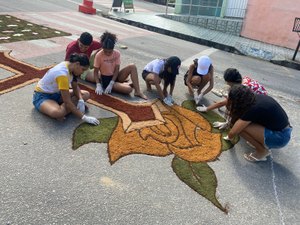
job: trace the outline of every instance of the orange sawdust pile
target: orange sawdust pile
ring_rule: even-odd
[[[173,153],[174,154],[183,159],[192,162],[205,162],[214,160],[221,154],[221,143],[220,134],[215,133],[211,133],[211,127],[208,121],[207,121],[199,114],[179,106],[168,107],[168,111],[161,112],[162,115],[166,123],[143,128],[125,133],[120,120],[108,143],[108,151],[111,163],[113,163],[122,157],[130,154],[134,154],[138,153],[156,156],[165,156]]]

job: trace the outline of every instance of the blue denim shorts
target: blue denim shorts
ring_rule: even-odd
[[[37,92],[35,91],[33,95],[33,104],[38,111],[40,111],[40,107],[42,103],[46,100],[51,100],[55,101],[59,104],[63,103],[62,102],[61,94],[59,93],[55,93],[51,94],[47,93]]]
[[[280,131],[276,131],[270,130],[266,128],[265,129],[264,133],[265,137],[264,136],[265,142],[265,146],[269,149],[277,148],[281,148],[287,145],[290,140],[291,136],[292,128],[293,127],[289,126]]]

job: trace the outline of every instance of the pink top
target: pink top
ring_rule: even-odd
[[[95,68],[99,68],[101,74],[108,76],[113,76],[115,69],[117,65],[120,65],[120,52],[117,50],[113,50],[112,54],[108,56],[104,54],[104,52],[105,51],[101,50],[95,55],[94,66]]]

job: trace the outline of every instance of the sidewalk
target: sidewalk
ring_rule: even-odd
[[[107,29],[125,41],[140,40],[148,35],[159,36],[146,30],[113,21],[107,18],[79,13],[77,9],[58,12],[49,7],[49,10],[23,11],[17,10],[8,13],[21,19],[71,33],[69,36],[1,44],[0,51],[10,51],[16,61],[9,64],[5,61],[0,69],[0,83],[8,80],[14,89],[1,95],[0,120],[1,163],[0,190],[0,224],[53,224],[152,225],[156,224],[171,225],[204,225],[226,224],[235,225],[243,224],[248,225],[299,224],[300,174],[300,143],[297,136],[300,132],[300,121],[297,116],[300,109],[299,96],[279,95],[280,91],[272,91],[287,111],[294,128],[292,140],[286,148],[279,151],[274,151],[266,163],[249,163],[244,158],[242,154],[253,150],[242,140],[230,150],[222,152],[217,161],[196,164],[204,168],[193,173],[205,189],[216,190],[211,193],[228,212],[227,214],[206,198],[204,192],[197,192],[183,181],[185,172],[179,166],[188,169],[186,173],[189,177],[195,164],[179,164],[175,154],[165,153],[165,138],[171,133],[178,141],[167,139],[176,145],[182,138],[193,137],[200,131],[191,121],[196,122],[199,118],[192,111],[181,109],[176,115],[181,115],[188,119],[170,114],[159,104],[151,107],[161,109],[162,113],[152,112],[157,120],[148,113],[149,107],[135,109],[141,100],[129,95],[112,94],[113,99],[101,105],[88,103],[89,109],[88,115],[95,116],[101,120],[101,125],[95,130],[89,130],[85,133],[95,133],[101,139],[87,143],[74,150],[73,145],[74,136],[82,122],[71,114],[64,122],[56,121],[38,112],[32,105],[32,95],[36,82],[29,77],[36,71],[64,59],[66,44],[78,38],[82,31],[91,32],[93,36],[98,37]],[[136,3],[136,13],[124,13],[108,14],[109,9],[101,9],[107,16],[125,20],[139,17],[146,24],[150,19],[154,30],[160,28],[165,32],[175,32],[175,26],[180,26],[186,32],[192,32],[191,26],[171,21],[173,25],[167,31],[168,20],[155,15],[151,10],[155,4],[143,9]],[[299,81],[297,71],[291,70],[270,64],[268,68],[285,72],[277,83],[284,86],[286,80],[293,80],[291,91],[295,90]],[[176,85],[174,96],[179,108],[188,98],[184,90],[187,90],[181,79]],[[140,120],[145,126],[139,136],[136,131],[126,132],[121,123],[126,127],[127,131],[139,122],[140,117],[133,117],[135,111],[139,115],[150,115],[146,122]],[[18,68],[30,70],[25,77],[28,81],[17,87],[11,80],[19,81],[25,78],[13,75],[19,72]],[[159,115],[168,116],[168,121],[174,118],[173,125],[157,126],[154,122],[160,119]],[[133,60],[141,71],[147,57],[140,59],[134,54]],[[210,92],[204,101],[210,103],[221,98]],[[112,165],[111,157],[114,149],[123,153]],[[268,63],[237,57],[240,61],[256,61],[255,68],[259,65]],[[194,55],[207,47],[197,47],[188,54]],[[132,111],[126,114],[124,102],[131,106]],[[121,62],[131,59],[131,55],[127,51]],[[102,4],[106,1],[108,8],[112,0],[96,0]],[[146,90],[145,82],[140,81],[142,91]],[[148,93],[151,99],[156,98],[156,92]],[[120,122],[116,130],[111,127],[118,121]],[[161,140],[161,144],[155,144],[154,139]],[[164,12],[163,7],[158,7],[160,14]],[[135,119],[131,124],[127,117]],[[210,179],[202,179],[211,173]],[[143,153],[137,152],[141,145]],[[112,103],[120,107],[111,108]],[[225,55],[218,52],[214,56]],[[189,61],[188,57],[183,57],[184,61]],[[206,35],[211,35],[211,31],[207,31]],[[95,96],[94,91],[90,91],[91,95]],[[222,77],[218,82],[223,84]],[[170,154],[164,157],[160,154]],[[97,127],[88,126],[93,129]]]
[[[98,14],[111,19],[127,24],[159,33],[182,39],[188,41],[216,48],[225,51],[257,58],[287,67],[300,70],[300,53],[298,53],[295,61],[291,61],[295,50],[269,44],[217,31],[207,29],[194,25],[180,22],[169,19],[163,17],[164,13],[158,13],[147,10],[147,12],[135,10],[135,12],[132,10],[126,13],[123,11],[111,11],[106,5],[97,10]]]

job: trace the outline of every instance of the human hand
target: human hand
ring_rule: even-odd
[[[87,123],[95,125],[99,125],[100,124],[99,120],[94,117],[90,117],[90,116],[83,115],[82,120],[83,120]]]
[[[113,86],[115,82],[112,80],[111,80],[109,84],[106,88],[104,92],[106,94],[111,93]]]
[[[85,104],[83,99],[79,99],[78,103],[77,104],[77,108],[80,112],[84,113],[85,111]]]
[[[197,107],[196,106],[197,111],[203,112],[207,112],[207,107],[205,105],[201,105]]]
[[[99,95],[102,95],[103,91],[103,89],[100,83],[97,83],[95,93]]]
[[[214,128],[219,128],[221,131],[221,129],[225,129],[228,125],[228,124],[227,120],[226,122],[214,122],[213,125]]]
[[[171,106],[174,104],[170,101],[169,101],[168,97],[167,97],[163,99],[163,101],[166,105]]]

